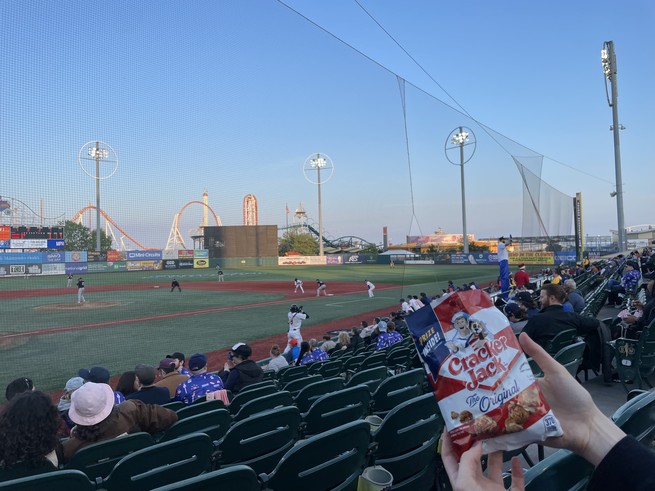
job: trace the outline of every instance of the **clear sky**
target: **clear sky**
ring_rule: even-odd
[[[285,0],[176,1],[80,0],[41,2],[0,1],[0,195],[16,197],[38,211],[42,199],[45,216],[70,216],[95,200],[94,182],[79,167],[76,154],[85,142],[97,139],[109,143],[120,156],[117,174],[101,183],[102,208],[129,234],[151,247],[164,247],[175,214],[190,200],[201,200],[204,189],[224,225],[241,225],[243,196],[252,192],[258,199],[260,224],[286,225],[285,206],[293,210],[302,202],[312,220],[318,221],[317,188],[303,178],[303,161],[315,152],[327,153],[335,163],[333,177],[322,186],[324,230],[332,237],[357,236],[378,243],[385,225],[392,241],[399,244],[408,235],[429,234],[439,227],[454,233],[462,231],[459,169],[447,161],[443,147],[450,132],[461,125],[472,128],[477,140],[476,151],[466,168],[468,231],[479,237],[521,233],[522,188],[512,155],[530,158],[544,154],[542,178],[565,195],[583,194],[585,233],[606,236],[616,225],[613,142],[599,53],[605,40],[614,40],[618,60],[621,133],[626,225],[655,223],[649,206],[655,169],[652,160],[655,40],[652,32],[655,4],[649,0],[630,1],[629,7],[607,1],[473,1],[466,4],[423,0]],[[201,206],[190,206],[180,222],[182,235],[200,223]],[[505,137],[486,132],[455,108],[458,102],[476,119]],[[438,85],[401,50],[370,16],[401,44]],[[400,86],[404,87],[407,145]]]

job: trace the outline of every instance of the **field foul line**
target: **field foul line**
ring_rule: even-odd
[[[359,299],[344,301],[342,302],[330,303],[325,304],[328,306],[336,306],[353,303],[362,302],[367,302],[371,300],[368,296],[364,298]],[[376,296],[375,299],[391,300],[394,297],[384,297]]]

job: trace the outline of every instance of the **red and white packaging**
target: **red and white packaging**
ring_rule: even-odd
[[[408,317],[407,321],[456,451],[459,455],[471,447],[476,440],[483,440],[483,451],[510,450],[553,437],[562,435],[562,429],[546,402],[536,382],[529,364],[505,315],[495,307],[489,295],[480,289],[449,294],[432,303],[431,307],[423,308]]]

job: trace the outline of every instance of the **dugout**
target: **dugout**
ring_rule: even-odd
[[[278,230],[276,225],[254,225],[250,226],[212,226],[204,227],[204,247],[209,250],[209,258],[214,259],[259,258],[274,258],[277,262],[278,252]]]

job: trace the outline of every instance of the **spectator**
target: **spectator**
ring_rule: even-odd
[[[225,363],[224,368],[220,375],[224,383],[224,388],[237,394],[243,387],[259,382],[263,380],[263,369],[249,357],[252,355],[252,350],[246,343],[236,343],[228,354],[228,361]]]
[[[300,346],[300,350],[298,356],[294,361],[294,365],[298,366],[301,365],[301,361],[305,356],[306,354],[310,352],[310,347],[308,342],[307,341],[303,341]]]
[[[173,411],[157,405],[149,405],[137,400],[130,400],[115,406],[113,392],[108,384],[88,382],[72,394],[69,416],[76,425],[71,432],[71,438],[63,443],[64,462],[68,462],[73,455],[81,448],[97,442],[117,437],[129,433],[143,431],[152,434],[164,431],[178,420],[177,414]]]
[[[424,306],[424,304],[419,300],[417,296],[408,295],[407,297],[410,307],[415,311],[416,311]]]
[[[360,328],[354,325],[351,330],[350,342],[346,348],[347,351],[354,352],[364,345],[364,342],[361,336]]]
[[[71,396],[74,391],[78,389],[84,384],[84,380],[80,377],[73,377],[66,382],[64,392],[60,398],[57,408],[61,417],[66,424],[69,431],[74,425],[68,416],[68,412],[71,402]]]
[[[316,339],[310,339],[309,344],[309,350],[302,358],[300,362],[300,366],[306,364],[319,361],[324,361],[328,359],[327,353],[323,351],[318,348]]]
[[[539,313],[539,309],[537,308],[536,303],[531,294],[528,292],[523,291],[518,293],[514,298],[515,302],[524,309],[527,318],[530,319]]]
[[[154,367],[149,365],[141,364],[136,366],[135,370],[136,378],[136,382],[139,390],[126,397],[127,400],[139,400],[147,404],[156,404],[161,405],[170,402],[170,393],[166,387],[159,387],[155,386],[156,371]]]
[[[608,305],[616,308],[620,307],[622,302],[619,297],[619,294],[634,290],[641,278],[641,274],[639,270],[639,264],[635,261],[630,260],[625,263],[623,278],[619,282],[612,279],[609,280],[607,285],[608,299]]]
[[[116,384],[115,388],[115,392],[123,396],[123,402],[126,397],[138,391],[138,387],[136,379],[136,375],[135,371],[125,371],[120,377]]]
[[[321,350],[329,354],[335,349],[336,343],[336,342],[332,340],[331,336],[326,334],[327,335],[323,335],[323,341],[320,347]]]
[[[283,354],[288,364],[295,363],[300,353],[300,349],[299,344],[297,339],[292,339],[288,341],[291,348],[288,352]]]
[[[424,305],[429,305],[431,304],[431,300],[427,295],[425,292],[421,292],[420,295],[419,301]]]
[[[334,351],[345,350],[347,349],[349,344],[350,344],[350,338],[349,334],[345,331],[341,331],[340,333],[339,331],[337,342],[335,346]]]
[[[410,307],[409,302],[405,299],[402,298],[399,300],[401,304],[401,310],[407,315],[411,314],[414,310]]]
[[[527,334],[537,343],[542,346],[562,331],[571,329],[575,329],[580,336],[585,336],[590,333],[597,330],[599,326],[599,322],[596,318],[585,317],[575,313],[564,311],[562,304],[565,300],[566,295],[563,288],[559,285],[548,284],[543,286],[540,293],[541,304],[542,308],[539,314],[529,319],[523,330]]]
[[[515,334],[519,334],[524,328],[528,321],[526,312],[517,303],[511,302],[504,307],[504,312],[508,319],[511,327]]]
[[[5,394],[7,401],[11,401],[14,397],[24,392],[30,391],[34,391],[35,389],[34,385],[31,379],[25,377],[21,377],[14,380],[7,385],[6,389]]]
[[[520,264],[519,269],[516,273],[514,277],[515,285],[516,283],[516,288],[521,289],[526,288],[526,286],[530,281],[530,275],[526,272],[526,268],[525,264]]]
[[[82,378],[87,382],[109,384],[110,377],[110,373],[106,368],[102,367],[93,367],[90,369],[79,369],[78,375]],[[119,404],[125,401],[125,394],[118,390],[114,391],[115,404]]]
[[[275,344],[271,346],[270,355],[271,359],[265,369],[270,370],[277,372],[282,368],[288,366],[288,361],[281,354],[280,350],[279,345]]]
[[[392,321],[383,325],[379,326],[380,333],[378,337],[377,342],[376,350],[379,351],[402,341],[403,339],[399,333],[395,331],[395,326]]]
[[[207,373],[207,358],[204,354],[196,353],[190,357],[188,365],[192,375],[185,381],[181,383],[176,390],[175,399],[183,402],[187,405],[191,405],[198,398],[210,392],[217,391],[225,387],[221,378],[215,375]]]
[[[154,385],[157,387],[163,387],[167,389],[169,393],[169,401],[175,397],[175,393],[178,386],[189,378],[187,375],[180,374],[176,369],[176,364],[174,360],[170,358],[165,358],[160,361],[158,368],[160,379]]]
[[[586,304],[585,300],[581,293],[577,290],[577,286],[575,280],[571,279],[565,280],[563,285],[564,289],[567,294],[567,301],[571,304],[572,308],[575,313],[581,313],[584,308]]]
[[[191,372],[185,367],[185,355],[179,352],[175,352],[170,355],[166,355],[166,357],[174,360],[176,365],[175,368],[177,372],[183,375],[191,376]]]
[[[655,319],[655,280],[650,280],[646,286],[647,296],[650,300],[643,306],[643,311],[641,317],[639,317],[632,315],[624,317],[623,322],[630,325],[633,331],[638,331],[642,329]]]
[[[19,465],[29,468],[40,468],[50,462],[55,468],[59,465],[61,458],[61,450],[59,440],[57,435],[61,421],[57,409],[47,395],[39,391],[34,391],[30,389],[19,394],[12,398],[0,415],[0,436],[2,440],[0,447],[0,470],[9,470]]]

